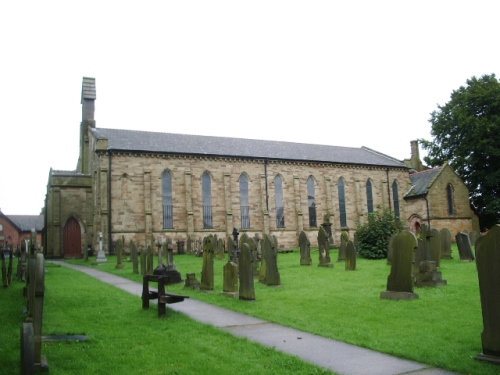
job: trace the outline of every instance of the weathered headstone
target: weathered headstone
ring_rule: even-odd
[[[353,241],[348,240],[346,247],[346,253],[345,270],[356,270],[356,262],[357,256],[355,247]]]
[[[34,281],[35,285],[34,307],[33,320],[34,340],[35,344],[35,367],[40,371],[48,371],[48,366],[46,358],[41,354],[42,346],[42,336],[43,314],[45,283],[45,262],[43,254],[38,253],[36,256],[35,267],[35,277]]]
[[[208,291],[214,290],[214,253],[215,243],[213,235],[209,235],[203,239],[203,262],[202,269],[201,282],[200,289]]]
[[[419,296],[413,292],[414,282],[414,278],[412,274],[412,269],[415,249],[417,248],[417,240],[414,234],[408,231],[404,231],[399,233],[394,239],[393,244],[393,258],[391,264],[391,271],[387,283],[387,291],[381,292],[380,297],[384,299],[399,300],[407,300],[420,298]]]
[[[217,242],[217,258],[220,260],[224,260],[225,258],[225,244],[223,239],[221,237]]]
[[[330,247],[328,237],[323,227],[320,227],[319,229],[317,238],[318,242],[319,262],[318,266],[323,267],[334,268],[330,258]]]
[[[241,249],[240,257],[238,266],[239,268],[239,299],[244,300],[255,300],[255,294],[253,272],[253,266],[254,258],[252,252],[248,243],[243,243]]]
[[[339,248],[337,262],[344,261],[346,260],[346,249],[347,243],[349,240],[349,233],[346,231],[342,231],[341,234],[341,239]]]
[[[186,254],[190,255],[193,253],[192,246],[193,248],[192,240],[191,236],[188,236],[187,241]]]
[[[276,286],[281,285],[280,276],[278,269],[277,262],[277,258],[278,252],[275,246],[276,242],[274,238],[264,233],[263,249],[262,247],[263,257],[263,261],[261,267],[261,271],[259,277],[259,281],[267,285],[272,286]],[[265,272],[262,272],[263,268]]]
[[[478,238],[478,232],[476,231],[470,231],[469,233],[470,243],[471,241],[471,246],[475,246],[476,242]]]
[[[138,274],[139,273],[138,260],[138,255],[137,248],[135,244],[132,240],[130,240],[129,245],[130,249],[130,253],[133,266],[133,272],[134,274]]]
[[[312,261],[310,253],[310,242],[305,232],[301,230],[299,237],[300,256],[301,255],[300,261],[300,265],[312,265]]]
[[[441,254],[441,244],[440,231],[436,229],[431,229],[430,234],[429,242],[432,258],[436,263],[437,268],[441,267],[440,266]]]
[[[491,228],[487,234],[477,239],[475,248],[476,252],[476,263],[478,274],[483,323],[483,330],[481,334],[482,346],[482,353],[476,356],[477,359],[500,364],[500,295],[498,292],[500,285],[500,225],[496,225]]]
[[[387,264],[390,265],[391,265],[392,260],[393,248],[393,243],[395,236],[396,238],[397,233],[393,233],[389,238],[387,256]]]
[[[441,258],[444,259],[453,259],[452,255],[451,242],[451,235],[450,231],[446,228],[444,228],[440,230],[441,250]]]
[[[235,252],[235,244],[233,239],[231,236],[227,236],[226,242],[229,260],[230,261],[234,263],[237,263],[233,261],[233,252]]]
[[[456,234],[456,241],[459,253],[460,259],[460,260],[465,262],[472,261],[474,260],[474,256],[472,252],[472,249],[468,233],[466,232],[460,232]]]
[[[327,236],[328,246],[329,251],[334,246],[334,242],[332,230],[332,224],[330,220],[330,216],[331,215],[328,214],[324,215],[324,217],[323,224],[322,222],[321,226],[325,231]]]
[[[435,287],[448,285],[447,284],[446,280],[442,280],[441,272],[437,271],[437,265],[431,250],[431,241],[432,237],[428,237],[426,238],[419,238],[412,271],[415,278],[415,287]]]
[[[238,264],[233,262],[229,261],[223,266],[223,289],[222,294],[235,298],[238,297]]]
[[[190,289],[199,289],[200,287],[200,283],[196,278],[196,274],[194,273],[187,273],[186,276],[184,288],[185,289],[189,288]]]
[[[117,260],[117,264],[115,268],[118,269],[123,269],[124,267],[123,262],[124,242],[122,239],[118,239],[116,242]]]
[[[141,275],[146,275],[147,271],[147,257],[145,249],[143,245],[141,248],[140,255],[140,267]]]

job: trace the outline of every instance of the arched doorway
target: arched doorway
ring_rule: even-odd
[[[72,217],[73,218],[68,219],[64,228],[63,235],[63,248],[64,258],[79,258],[82,256],[81,233],[80,225],[76,219]]]

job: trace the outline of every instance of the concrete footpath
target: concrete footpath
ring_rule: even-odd
[[[424,364],[391,356],[367,349],[344,343],[269,322],[189,298],[180,303],[168,305],[170,309],[181,312],[200,322],[212,325],[236,335],[278,350],[301,358],[306,361],[343,375],[455,375],[457,374],[442,369],[432,368]],[[142,284],[92,268],[69,264],[62,261],[46,260],[50,262],[74,269],[87,274],[101,281],[112,285],[139,297],[142,295]]]

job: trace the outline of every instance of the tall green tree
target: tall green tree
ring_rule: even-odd
[[[443,106],[438,105],[438,109],[432,112],[430,117],[432,141],[419,140],[423,148],[428,150],[428,156],[424,158],[424,162],[431,167],[439,166],[447,161],[462,179],[469,189],[471,202],[477,213],[482,227],[487,227],[500,222],[500,83],[494,74],[479,77],[473,77],[465,82],[468,84],[452,92],[450,101]]]

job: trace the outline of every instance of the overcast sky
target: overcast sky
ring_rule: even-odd
[[[0,169],[0,209],[5,214],[38,214],[43,207],[50,168],[61,170],[75,170],[78,159],[81,87],[83,76],[95,77],[97,94],[95,115],[97,127],[263,139],[357,147],[365,146],[402,160],[410,156],[410,141],[419,138],[430,139],[430,113],[449,100],[451,92],[466,84],[467,79],[497,72],[500,60],[498,23],[500,1],[400,1],[292,1],[255,0],[151,1],[47,1],[0,1],[1,52],[0,57],[1,158]]]

